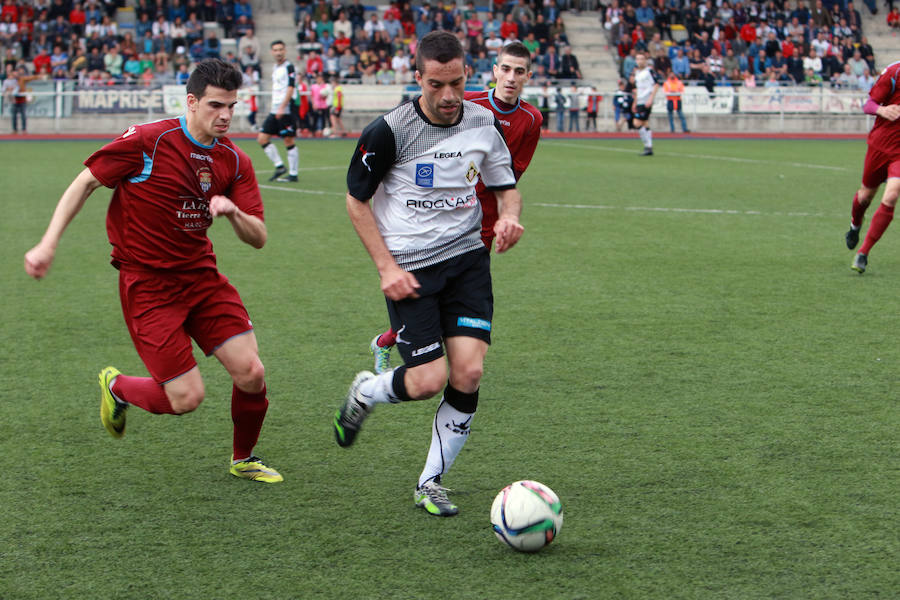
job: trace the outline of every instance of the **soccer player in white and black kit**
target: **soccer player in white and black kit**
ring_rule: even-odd
[[[649,126],[649,119],[656,94],[660,86],[660,78],[648,63],[646,52],[640,51],[636,55],[635,80],[635,94],[634,105],[632,109],[634,127],[638,129],[640,137],[644,145],[644,151],[640,154],[644,156],[653,156],[652,139],[652,132]]]
[[[454,34],[437,30],[420,39],[416,56],[416,79],[423,93],[372,122],[362,133],[348,171],[347,209],[354,227],[378,269],[392,327],[397,333],[397,346],[405,364],[376,376],[366,370],[356,375],[343,406],[336,413],[333,422],[338,445],[350,446],[375,404],[427,399],[444,391],[433,422],[431,445],[414,493],[415,504],[434,515],[449,516],[459,512],[442,485],[442,475],[447,472],[466,441],[476,409],[484,359],[490,342],[493,308],[489,251],[481,240],[482,210],[475,191],[479,176],[500,202],[499,216],[494,227],[497,252],[503,252],[514,246],[524,232],[519,220],[521,197],[516,189],[511,157],[503,138],[501,126],[491,110],[464,100],[465,73],[463,48]]]
[[[293,65],[286,60],[286,46],[280,39],[271,43],[271,52],[275,62],[272,73],[272,92],[270,113],[263,124],[257,140],[275,167],[274,172],[269,181],[277,180],[294,182],[298,181],[299,153],[295,145],[296,120],[297,108],[294,102],[294,93],[296,86],[296,75]],[[288,169],[284,165],[277,149],[270,141],[272,136],[282,137],[285,145],[288,163]]]

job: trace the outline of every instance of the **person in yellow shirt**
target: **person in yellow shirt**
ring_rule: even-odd
[[[666,103],[671,133],[675,132],[673,113],[677,113],[680,120],[682,129],[684,133],[689,133],[685,118],[682,111],[682,97],[685,87],[683,83],[675,73],[670,70],[666,79],[663,84],[663,89],[666,99]]]
[[[336,76],[333,81],[334,85],[332,96],[332,105],[330,113],[331,133],[331,137],[344,137],[346,133],[341,116],[343,108],[343,88]]]

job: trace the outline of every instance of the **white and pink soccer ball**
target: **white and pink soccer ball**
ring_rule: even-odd
[[[525,552],[536,552],[552,542],[559,533],[563,520],[563,512],[561,503],[557,495],[548,486],[532,480],[520,480],[507,486],[501,490],[494,500],[491,509],[491,521],[497,538],[514,549]]]

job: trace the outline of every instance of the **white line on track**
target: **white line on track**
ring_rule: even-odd
[[[336,197],[343,195],[342,193],[328,191],[303,189],[291,187],[262,184],[259,184],[259,188],[264,189],[298,193],[316,195],[332,195]]]
[[[844,172],[850,170],[845,167],[808,163],[735,157],[697,154],[654,152],[658,155],[709,160],[715,160],[731,162],[755,164],[768,164],[801,168],[818,169]],[[549,146],[560,146],[592,150],[625,153],[638,155],[636,150],[605,146],[575,144],[560,142],[542,142]]]
[[[623,207],[600,205],[566,204],[544,203],[531,203],[525,202],[526,206],[553,208],[607,210],[642,211],[652,212],[710,214],[761,216],[819,217],[825,217],[825,213],[787,212],[776,212],[768,213],[760,211],[746,210],[712,209],[699,209],[668,207],[650,207],[628,206]]]

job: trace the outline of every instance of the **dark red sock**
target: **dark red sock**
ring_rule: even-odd
[[[396,339],[397,335],[392,329],[388,329],[388,330],[381,334],[375,343],[380,347],[390,347],[396,344]]]
[[[875,213],[874,213],[864,241],[858,253],[860,253],[868,255],[871,249],[880,238],[889,225],[893,218],[894,212],[894,208],[881,203]]]
[[[233,459],[242,459],[251,456],[258,439],[268,406],[265,386],[260,393],[250,393],[240,390],[237,386],[233,386],[231,410],[234,425],[233,442]]]
[[[854,227],[861,227],[866,210],[869,206],[862,206],[858,200],[858,191],[854,196],[851,211],[851,222]]]
[[[119,375],[115,380],[112,390],[117,397],[131,404],[154,414],[175,414],[163,387],[151,378],[147,377],[138,377]]]

